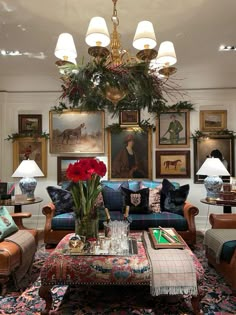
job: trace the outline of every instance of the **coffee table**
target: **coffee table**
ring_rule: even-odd
[[[54,285],[66,285],[70,286],[89,285],[146,285],[150,286],[151,273],[149,261],[142,240],[142,232],[134,232],[130,235],[137,240],[138,254],[124,256],[116,255],[72,255],[63,253],[68,245],[70,237],[74,234],[69,234],[64,237],[46,260],[41,270],[41,286],[39,290],[40,297],[44,299],[46,303],[45,309],[40,314],[49,314],[53,303],[51,290]],[[203,274],[203,269],[197,258],[188,247],[186,243],[186,248],[193,257],[198,279],[200,279]],[[200,299],[199,295],[197,296],[192,296],[191,302],[195,314],[201,314],[199,305]]]

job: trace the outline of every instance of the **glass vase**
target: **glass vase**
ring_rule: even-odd
[[[92,238],[96,238],[98,237],[98,233],[99,227],[98,228],[99,222],[98,217],[94,218],[89,215],[85,215],[82,219],[79,219],[75,218],[75,234],[80,235],[78,236],[83,236],[87,239]]]

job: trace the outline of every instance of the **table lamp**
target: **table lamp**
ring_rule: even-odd
[[[36,179],[33,177],[39,177],[44,176],[44,175],[34,160],[23,160],[16,170],[13,174],[12,177],[22,177],[22,178],[19,182],[19,186],[21,190],[24,195],[26,194],[27,200],[35,200],[34,193],[37,183]]]
[[[227,170],[224,165],[219,158],[207,158],[202,165],[196,174],[199,175],[206,175],[208,176],[204,179],[204,183],[207,193],[206,199],[209,200],[214,200],[218,198],[219,198],[219,194],[223,184],[223,182],[220,176],[230,176],[229,172]]]

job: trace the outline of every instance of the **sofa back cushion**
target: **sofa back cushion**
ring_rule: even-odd
[[[132,214],[141,214],[150,213],[149,204],[149,188],[144,188],[137,191],[135,191],[122,187],[121,188],[124,196],[124,200],[125,206],[129,206],[129,213]]]
[[[0,209],[0,240],[2,240],[6,237],[19,230],[18,229],[18,228],[10,214],[5,206],[1,206]]]
[[[183,207],[188,195],[189,191],[190,188],[188,184],[181,186],[177,188],[168,180],[167,179],[163,179],[162,185],[161,196],[160,201],[161,211],[165,211],[183,215]]]
[[[128,182],[126,181],[115,181],[103,180],[102,182],[101,180],[102,190],[102,194],[103,198],[104,206],[110,210],[108,211],[122,211],[123,207],[124,207],[123,196],[121,191],[121,187],[125,187],[128,188]]]

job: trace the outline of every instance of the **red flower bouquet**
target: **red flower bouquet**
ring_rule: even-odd
[[[101,192],[102,188],[100,184],[100,180],[106,173],[106,165],[101,161],[95,158],[88,158],[86,159],[82,159],[74,163],[69,165],[66,171],[66,175],[68,179],[72,181],[71,191],[75,205],[75,213],[76,221],[75,230],[76,234],[83,235],[89,237],[97,237],[98,228],[97,230],[98,221],[97,210],[95,206],[96,201],[98,197]]]

